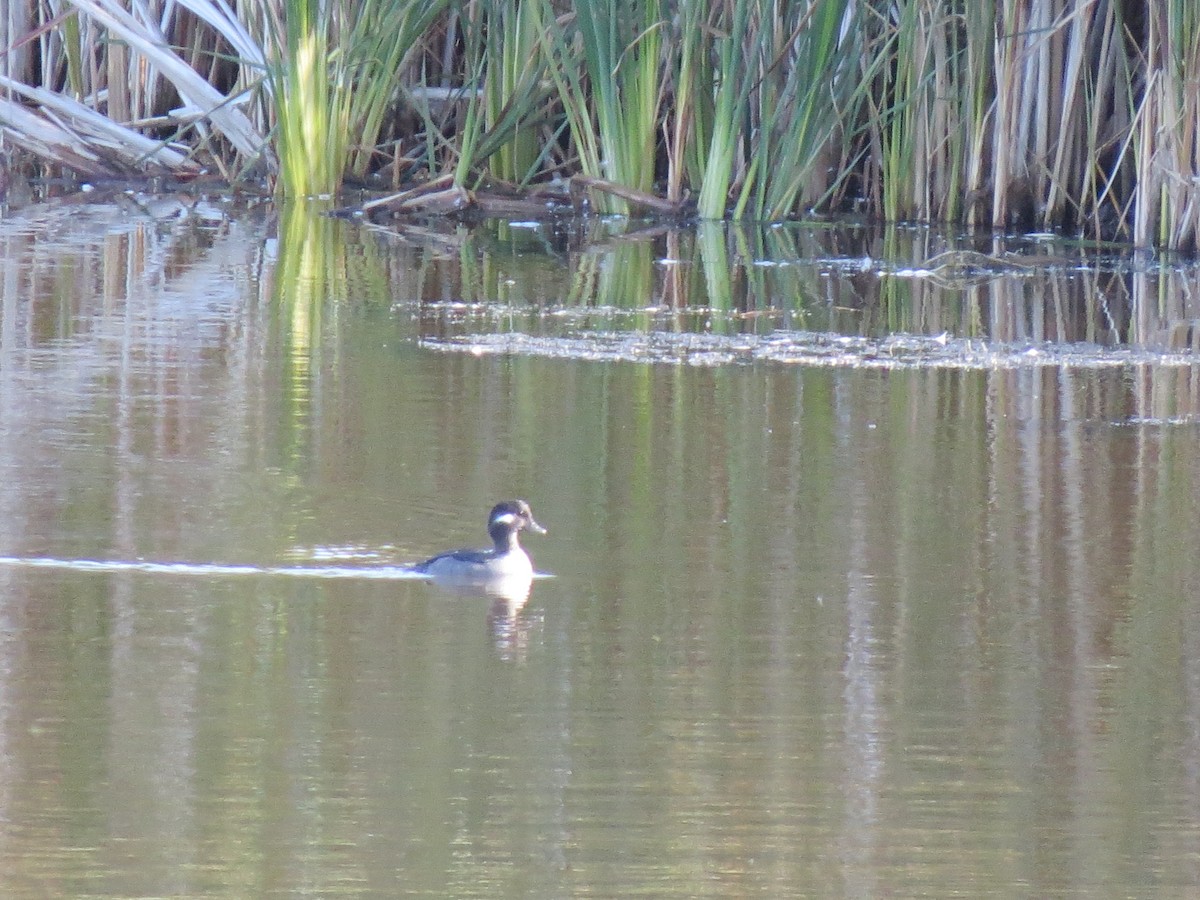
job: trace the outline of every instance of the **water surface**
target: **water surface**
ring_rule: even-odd
[[[915,275],[949,238],[797,230],[794,254],[767,255],[769,237],[612,236],[607,249],[555,229],[393,230],[209,203],[168,208],[43,205],[0,220],[0,894],[7,896],[652,896],[1185,896],[1200,879],[1200,547],[1197,367],[1190,355],[1188,273],[1107,251],[1036,274],[1003,268]],[[592,334],[665,342],[665,334],[779,340],[968,341],[1009,361],[965,365],[812,365],[742,354],[731,360],[497,351],[498,335],[530,335],[551,349]],[[395,575],[398,565],[480,539],[491,502],[523,495],[551,533],[525,542],[544,578],[524,603],[449,594]]]

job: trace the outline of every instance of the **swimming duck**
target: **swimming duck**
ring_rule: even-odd
[[[515,578],[532,579],[533,568],[529,557],[519,543],[518,536],[523,529],[539,535],[547,531],[535,521],[528,503],[522,500],[498,502],[492,509],[487,520],[488,532],[493,541],[493,548],[484,550],[464,549],[445,552],[412,566],[413,570],[443,582],[484,582]]]

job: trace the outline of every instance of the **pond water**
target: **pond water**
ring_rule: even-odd
[[[1112,249],[939,234],[808,225],[754,232],[630,230],[622,225],[388,228],[178,197],[45,203],[0,218],[0,896],[219,896],[1187,896],[1200,877],[1200,356],[1194,356],[1194,272]],[[524,540],[541,573],[526,601],[446,593],[398,569],[444,548],[483,542],[486,509],[505,497],[526,497],[549,534]]]

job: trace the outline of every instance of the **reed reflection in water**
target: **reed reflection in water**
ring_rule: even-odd
[[[1186,893],[1200,877],[1200,610],[1196,367],[1192,363],[913,370],[677,365],[425,352],[419,339],[525,328],[550,339],[629,319],[643,328],[774,331],[790,322],[854,334],[894,323],[914,333],[1015,338],[1151,335],[1194,317],[1178,272],[1161,271],[1164,319],[1139,310],[1137,273],[1114,263],[1091,272],[960,274],[949,284],[803,260],[887,257],[867,237],[798,232],[806,250],[772,261],[729,240],[731,280],[725,305],[638,294],[669,278],[677,292],[699,290],[691,237],[674,235],[676,265],[642,247],[623,305],[598,292],[618,260],[551,234],[510,238],[551,245],[533,258],[482,232],[420,247],[336,224],[275,230],[273,215],[214,215],[165,223],[101,208],[62,210],[49,205],[0,222],[6,264],[0,305],[0,555],[26,562],[0,566],[0,895],[345,893],[796,895]],[[204,567],[396,566],[471,540],[482,508],[505,495],[527,496],[552,533],[528,549],[545,578],[524,598],[454,597],[402,579],[238,577]],[[1105,331],[1090,314],[1123,298],[1137,311]],[[871,285],[910,285],[911,305],[875,297]],[[31,557],[109,567],[32,565]],[[796,278],[794,292],[754,272]]]

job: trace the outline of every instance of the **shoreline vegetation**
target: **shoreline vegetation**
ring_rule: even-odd
[[[874,219],[1049,230],[1189,253],[1200,250],[1200,5],[1186,0],[1000,0],[993,4],[957,0],[391,0],[9,0],[0,23],[0,178],[71,176],[83,180],[159,177],[271,190],[288,199],[364,192],[371,198],[354,209],[372,215],[540,215],[585,210],[651,218],[777,221],[813,214],[852,214]]]

